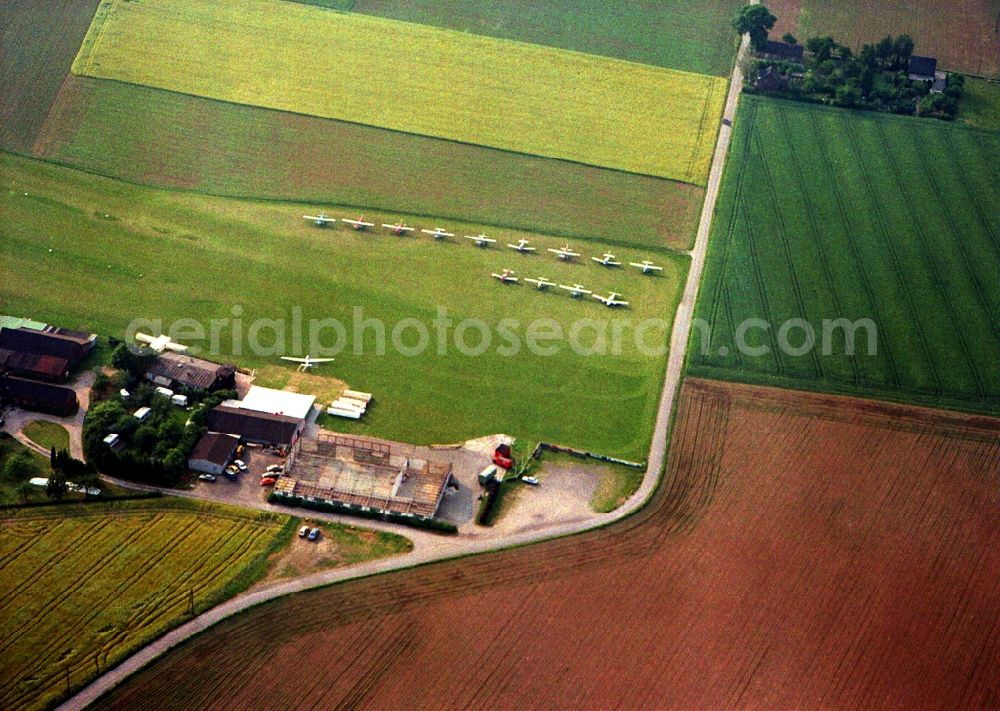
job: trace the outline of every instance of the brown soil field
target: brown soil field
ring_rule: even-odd
[[[873,42],[886,35],[910,34],[915,40],[917,54],[937,57],[941,68],[990,77],[1000,75],[1000,0],[886,0],[859,2],[852,0],[772,0],[766,3],[779,20],[770,34],[776,38],[790,30],[801,42],[811,36],[829,35],[856,50],[863,44]]]
[[[1000,703],[1000,557],[1000,420],[822,395],[692,380],[684,386],[665,482],[645,509],[611,528],[525,548],[382,575],[276,601],[229,620],[178,648],[100,701],[98,708],[138,708],[156,699],[158,708],[767,708],[982,708]]]
[[[0,6],[0,148],[21,152],[29,151],[68,72],[97,7],[99,0],[5,0]]]

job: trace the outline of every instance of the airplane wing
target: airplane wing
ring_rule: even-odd
[[[318,363],[331,362],[335,360],[334,358],[310,358],[309,361],[311,363]],[[295,360],[294,358],[290,360]]]
[[[307,362],[306,358],[302,358],[282,356],[281,359],[294,362],[303,363]],[[309,362],[316,362],[318,361],[312,360]]]

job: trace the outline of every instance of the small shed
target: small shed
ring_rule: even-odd
[[[217,475],[221,475],[234,456],[239,443],[239,438],[231,435],[214,433],[207,433],[199,441],[189,457],[188,466],[192,471]]]

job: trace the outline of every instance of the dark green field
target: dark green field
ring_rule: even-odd
[[[402,213],[419,214],[636,246],[686,249],[693,239],[704,189],[686,184],[340,122],[226,103],[114,82],[70,76],[35,147],[39,156],[131,181],[230,196],[299,200]]]
[[[28,153],[69,69],[93,16],[98,0],[5,0],[0,6],[0,148]]]
[[[711,344],[695,330],[690,361],[693,374],[940,404],[964,409],[995,412],[1000,405],[1000,175],[1000,134],[925,120],[845,111],[744,96],[715,222],[697,315],[712,324]],[[831,330],[832,355],[820,355],[823,319],[872,319],[878,327],[877,355],[868,356],[866,332],[859,332],[856,357],[845,356],[842,330]],[[817,333],[817,349],[796,357],[779,352],[777,330],[784,321],[805,318]],[[755,316],[772,324],[769,332],[754,327],[746,334],[748,346],[768,346],[766,355],[739,354],[734,338],[737,325]],[[794,330],[788,340],[795,347],[803,342],[802,330]]]
[[[491,36],[542,44],[693,72],[723,76],[729,73],[735,51],[735,37],[729,22],[741,2],[737,0],[704,0],[697,2],[682,0],[621,0],[614,2],[603,0],[463,0],[459,2],[439,0],[304,0],[307,4],[324,6]]]

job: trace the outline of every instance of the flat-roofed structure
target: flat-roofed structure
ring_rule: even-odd
[[[387,442],[322,432],[314,439],[301,439],[293,449],[286,464],[286,475],[280,478],[274,490],[277,496],[300,497],[308,501],[339,504],[351,509],[433,518],[436,513],[451,477],[452,467],[450,463],[434,462],[394,452],[391,444]]]
[[[311,416],[316,397],[312,395],[303,394],[257,386],[251,386],[245,397],[237,401],[227,401],[223,404],[230,407],[283,416],[304,420],[308,420]]]

